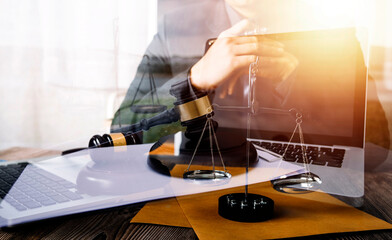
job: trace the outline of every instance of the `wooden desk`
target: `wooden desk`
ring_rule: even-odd
[[[9,229],[2,229],[0,232],[0,239],[39,239],[43,238],[54,239],[92,239],[96,240],[103,239],[198,239],[193,229],[145,224],[131,224],[130,221],[135,214],[142,208],[142,204],[134,204],[126,207],[76,215],[43,221]],[[362,210],[372,215],[392,223],[392,159],[390,159],[374,171],[365,173],[365,191],[364,202]],[[362,239],[392,239],[392,230],[325,235],[308,237],[304,239],[353,239],[357,240]],[[25,148],[14,148],[4,151],[0,151],[0,159],[16,160],[22,157],[37,157],[49,154],[54,154],[57,152],[49,151],[37,151]]]

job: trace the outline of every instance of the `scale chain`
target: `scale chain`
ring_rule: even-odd
[[[203,130],[196,146],[195,151],[194,151],[190,162],[186,170],[185,171],[185,172],[189,171],[190,167],[192,164],[192,163],[197,151],[200,144],[205,131],[208,124],[208,122],[207,120],[204,126]]]
[[[302,121],[302,114],[298,113],[296,113],[296,127],[295,127],[293,132],[287,145],[282,156],[282,160],[285,158],[288,148],[292,141],[296,131],[298,130],[300,141],[301,150],[304,167],[308,177],[307,181],[308,180],[311,178],[309,166],[309,162],[307,156],[306,149],[304,145],[304,140],[303,133],[301,125]],[[282,161],[280,161],[279,164],[278,168],[279,170]],[[290,111],[292,110],[294,109],[290,109]]]
[[[189,164],[185,172],[189,171],[190,167],[191,166],[196,154],[207,127],[208,125],[209,136],[210,146],[211,158],[214,175],[215,178],[215,162],[213,148],[213,141],[215,141],[216,146],[222,165],[225,173],[226,172],[227,172],[226,166],[225,166],[221,152],[219,146],[215,131],[213,125],[212,121],[213,121],[210,114],[206,115],[207,119],[200,137],[196,146]]]

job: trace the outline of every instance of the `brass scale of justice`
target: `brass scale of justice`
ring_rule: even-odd
[[[289,145],[292,141],[296,132],[298,132],[303,163],[305,169],[305,173],[286,179],[280,179],[272,181],[275,189],[282,192],[288,192],[285,187],[291,185],[300,183],[302,187],[297,192],[291,190],[291,193],[303,193],[309,191],[317,190],[321,182],[319,178],[310,172],[308,165],[309,161],[306,154],[302,126],[302,114],[294,108],[287,110],[259,107],[255,108],[255,88],[254,86],[257,76],[259,57],[257,57],[255,62],[251,63],[249,67],[249,82],[248,107],[220,106],[216,104],[211,104],[207,95],[185,102],[175,103],[175,108],[168,110],[149,119],[144,119],[139,123],[117,130],[113,133],[101,136],[97,135],[93,136],[89,143],[89,148],[128,145],[141,143],[141,141],[135,133],[142,130],[146,131],[153,126],[175,122],[180,120],[183,126],[191,126],[186,124],[202,117],[204,118],[205,122],[195,146],[195,138],[193,135],[191,149],[194,149],[191,155],[183,155],[176,157],[181,159],[182,163],[189,162],[182,176],[185,179],[197,182],[204,181],[211,181],[215,183],[221,181],[226,181],[232,177],[227,169],[220,149],[213,119],[213,112],[214,108],[226,111],[239,111],[247,113],[247,123],[245,146],[246,151],[245,180],[245,189],[244,193],[235,193],[224,195],[219,198],[219,214],[223,217],[231,220],[243,222],[258,222],[267,220],[273,218],[274,201],[268,197],[248,192],[248,177],[250,164],[250,160],[256,158],[254,147],[250,142],[246,140],[250,138],[251,118],[260,112],[265,112],[277,114],[287,114],[295,117],[296,126],[280,159],[279,167],[285,156]],[[204,146],[208,139],[212,170],[191,170],[191,167],[197,157],[198,151],[203,142]],[[150,155],[148,161],[149,166],[156,171],[163,174],[171,176],[170,169],[167,165],[171,165],[172,157],[163,156],[159,156]],[[173,136],[161,138],[152,148],[152,152],[167,142],[171,138],[172,144],[174,137]],[[217,170],[213,153],[217,152],[224,171]],[[208,41],[209,48],[215,41]],[[190,87],[191,94],[196,95]],[[214,152],[214,145],[216,149]]]
[[[251,118],[261,111],[278,114],[287,114],[294,115],[296,125],[291,135],[287,145],[281,157],[278,168],[285,156],[289,146],[293,139],[296,132],[298,131],[303,163],[305,174],[302,174],[288,180],[283,179],[283,182],[289,185],[293,183],[301,183],[303,188],[297,190],[297,193],[304,193],[318,188],[321,181],[318,177],[310,172],[308,164],[309,162],[304,144],[304,140],[302,128],[302,114],[293,108],[288,110],[265,108],[260,107],[255,109],[255,88],[254,86],[257,76],[259,57],[257,57],[255,62],[249,65],[249,82],[248,107],[220,106],[216,104],[210,104],[207,97],[203,104],[198,104],[194,107],[191,107],[186,110],[180,107],[181,117],[184,115],[197,115],[196,112],[206,112],[206,122],[198,142],[183,176],[185,179],[202,180],[208,179],[213,180],[221,180],[232,176],[227,170],[220,150],[219,145],[213,125],[212,114],[214,108],[229,111],[247,111],[247,139],[250,139]],[[248,192],[248,178],[250,162],[251,143],[246,140],[246,156],[245,189],[244,193],[236,193],[224,195],[219,198],[219,214],[228,219],[244,222],[257,222],[267,220],[273,218],[273,207],[274,203],[272,199],[258,194],[252,194]],[[210,144],[212,170],[190,170],[192,164],[205,131],[208,131],[208,137]],[[214,141],[224,171],[215,169],[215,161],[213,151],[213,141]],[[285,193],[285,184],[281,185],[282,181],[276,181],[275,189]],[[193,114],[189,114],[189,109],[193,110]],[[199,107],[203,108],[195,111]]]

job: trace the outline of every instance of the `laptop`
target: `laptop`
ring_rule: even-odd
[[[332,194],[351,197],[361,197],[364,193],[364,149],[367,71],[363,54],[354,28],[289,33],[271,34],[266,36],[284,44],[286,50],[298,60],[297,68],[288,81],[291,81],[289,88],[285,93],[284,98],[274,102],[267,99],[263,100],[265,94],[261,87],[255,93],[260,95],[259,104],[260,111],[251,117],[251,135],[249,139],[259,151],[270,153],[272,157],[282,155],[287,150],[283,160],[303,166],[304,162],[298,131],[294,134],[293,141],[289,144],[290,138],[296,126],[296,113],[302,114],[301,125],[304,137],[304,144],[310,172],[318,176],[321,180],[320,190]],[[291,187],[301,188],[300,184]],[[263,160],[272,160],[267,157]]]
[[[131,148],[125,147],[85,150],[67,155],[44,160],[35,161],[2,163],[0,167],[0,227],[17,225],[23,223],[71,214],[113,207],[171,196],[173,193],[163,188],[168,182],[167,177],[156,174],[152,175],[146,164],[146,156],[152,144],[136,145]],[[141,181],[145,177],[156,180],[157,181]]]
[[[159,173],[148,166],[147,157],[153,144],[141,144],[128,146],[88,149],[66,155],[39,161],[32,160],[27,162],[5,163],[0,164],[0,227],[16,225],[33,221],[73,214],[103,209],[171,197],[219,190],[245,185],[245,178],[243,174],[239,174],[223,181],[197,182],[169,176]],[[260,162],[256,170],[250,174],[249,184],[267,181],[282,175],[287,175],[291,173],[303,172],[303,168],[290,163],[283,165],[278,169],[275,163]],[[271,167],[278,170],[273,172],[269,171]]]

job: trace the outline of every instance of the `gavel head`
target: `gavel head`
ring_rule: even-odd
[[[201,91],[193,88],[188,81],[185,81],[174,84],[171,88],[169,93],[177,99],[174,103],[175,107],[177,108],[180,115],[181,126],[187,127],[186,128],[185,136],[189,139],[197,141],[200,138],[207,119],[208,118],[212,117],[214,113],[212,105],[206,92]],[[213,126],[216,131],[218,126],[217,122],[213,121]]]

